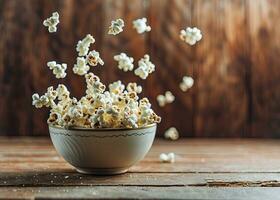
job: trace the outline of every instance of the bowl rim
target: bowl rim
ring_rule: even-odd
[[[146,126],[137,128],[91,128],[75,127],[67,127],[67,128],[55,125],[48,124],[49,127],[58,129],[67,130],[71,130],[75,131],[73,130],[80,131],[92,131],[96,132],[111,131],[121,131],[138,130],[145,129],[157,126],[157,123],[153,123]]]

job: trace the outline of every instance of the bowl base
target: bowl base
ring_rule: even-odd
[[[84,174],[101,175],[114,175],[126,173],[128,170],[128,168],[76,168],[77,172]]]

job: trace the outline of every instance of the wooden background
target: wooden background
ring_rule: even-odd
[[[178,128],[182,136],[191,137],[280,137],[280,1],[274,0],[115,0],[0,0],[0,135],[48,135],[46,122],[48,110],[37,110],[31,106],[31,95],[35,92],[43,93],[50,84],[55,85],[61,82],[69,86],[73,95],[80,97],[84,92],[85,87],[83,78],[75,75],[69,70],[65,80],[56,80],[45,64],[52,59],[61,62],[65,62],[70,66],[75,63],[76,55],[75,47],[78,40],[90,33],[97,39],[94,48],[100,51],[105,61],[105,66],[92,69],[106,84],[119,79],[126,81],[136,81],[144,86],[144,94],[150,98],[154,108],[163,119],[159,127],[158,135],[162,135],[164,130],[172,125]],[[127,52],[137,60],[146,53],[150,54],[158,69],[146,81],[142,81],[131,73],[124,73],[118,69],[112,57],[121,52]],[[180,41],[178,34],[185,26],[197,26],[202,30],[204,38],[196,46],[192,47]],[[57,33],[49,34],[41,22],[54,11],[59,11],[61,18]],[[138,35],[131,25],[132,20],[146,16],[153,30],[149,34]],[[125,31],[115,37],[106,34],[110,21],[116,18],[123,18],[126,22]],[[155,100],[157,95],[165,92],[170,89],[176,97],[175,102],[163,108],[159,108]],[[183,75],[189,75],[194,77],[195,81],[194,87],[186,93],[181,92],[178,86]]]

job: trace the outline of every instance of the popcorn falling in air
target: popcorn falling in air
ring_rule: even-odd
[[[166,154],[165,153],[161,153],[159,156],[159,160],[162,162],[167,163],[174,163],[175,161],[175,154],[174,153],[170,153]]]
[[[158,103],[160,107],[164,107],[166,104],[171,103],[175,100],[175,98],[173,94],[169,91],[167,91],[166,90],[165,95],[158,95],[157,98]]]
[[[202,39],[202,35],[200,30],[199,29],[195,27],[191,28],[192,27],[187,27],[185,30],[181,30],[180,33],[180,39],[182,40],[190,45],[192,45],[196,44],[196,42],[200,41]]]
[[[151,31],[151,27],[146,24],[147,23],[147,19],[145,18],[141,18],[143,19],[138,19],[133,21],[133,27],[136,29],[137,33],[142,34],[142,33]]]
[[[150,56],[146,54],[145,53],[144,58],[141,58],[138,62],[138,68],[134,71],[135,75],[139,76],[140,78],[145,79],[147,78],[149,74],[155,71],[155,66],[150,60]]]
[[[44,26],[48,27],[48,31],[51,33],[56,32],[57,30],[57,26],[59,22],[59,14],[58,12],[54,12],[53,14],[52,12],[52,16],[44,20],[43,23]]]
[[[52,69],[53,74],[55,75],[57,79],[61,78],[65,78],[66,76],[66,72],[65,72],[67,68],[67,64],[63,63],[62,64],[58,64],[54,61],[51,61],[47,63],[47,67],[48,66],[51,71]]]
[[[178,130],[174,127],[171,127],[165,131],[164,136],[166,139],[175,140],[177,140],[179,138],[179,134]]]
[[[95,39],[89,34],[87,34],[85,38],[81,40],[79,40],[76,47],[76,51],[77,51],[79,56],[86,56],[88,54],[89,48],[91,44],[95,43]]]
[[[120,53],[122,54],[116,55],[114,56],[114,60],[118,61],[118,68],[126,72],[128,71],[132,71],[134,67],[133,63],[134,59],[132,57],[128,57],[125,53]]]
[[[116,35],[123,31],[124,23],[125,22],[121,19],[116,19],[116,20],[111,22],[111,24],[109,28],[108,34],[115,35]]]
[[[182,81],[179,86],[182,91],[185,92],[193,86],[194,82],[193,78],[192,77],[184,76],[182,80]]]

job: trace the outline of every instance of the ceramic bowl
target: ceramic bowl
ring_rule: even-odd
[[[49,130],[52,142],[58,153],[69,163],[76,168],[78,172],[88,174],[107,175],[125,173],[129,168],[142,159],[143,159],[151,147],[155,136],[156,128],[156,124],[152,124],[146,127],[134,129],[88,129],[78,128],[66,129],[59,127],[49,126]]]

